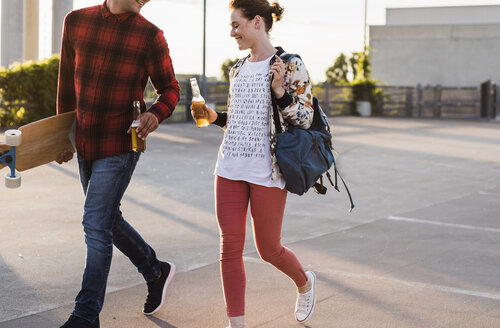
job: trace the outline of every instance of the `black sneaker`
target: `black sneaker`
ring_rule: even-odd
[[[160,262],[161,268],[161,275],[159,279],[153,282],[147,283],[148,291],[147,299],[144,305],[143,313],[146,315],[152,315],[160,309],[164,303],[166,290],[169,284],[172,280],[175,274],[175,265],[172,263],[164,262]]]
[[[72,315],[71,315],[65,324],[60,327],[61,328],[100,328],[99,319],[99,317],[93,324],[88,321],[82,318]]]

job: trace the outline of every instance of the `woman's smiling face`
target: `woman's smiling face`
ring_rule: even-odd
[[[231,31],[230,36],[234,38],[238,44],[239,50],[244,50],[248,49],[252,47],[256,40],[256,29],[254,23],[255,18],[251,20],[246,19],[240,9],[236,9],[231,12],[231,20],[230,24],[231,26]]]

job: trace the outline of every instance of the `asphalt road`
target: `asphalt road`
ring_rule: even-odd
[[[324,197],[311,192],[301,197],[289,194],[282,237],[283,244],[294,250],[305,267],[318,273],[317,306],[313,318],[305,325],[296,324],[293,315],[295,291],[292,281],[261,260],[255,250],[249,221],[245,257],[247,276],[247,327],[369,328],[378,327],[500,327],[500,122],[336,117],[331,120],[340,169],[354,197],[357,208],[350,214],[347,195],[330,190]],[[175,262],[178,273],[169,290],[167,303],[155,317],[145,317],[141,312],[146,292],[144,281],[126,257],[115,250],[108,286],[105,306],[101,316],[101,327],[110,328],[144,327],[223,328],[227,325],[218,268],[219,237],[214,212],[213,171],[222,133],[218,127],[195,128],[194,123],[164,124],[151,136],[122,204],[123,215],[155,249],[160,258]],[[13,191],[0,186],[0,328],[59,327],[68,317],[81,281],[85,252],[81,221],[83,198],[75,160],[64,165],[51,164],[22,173],[22,188]]]

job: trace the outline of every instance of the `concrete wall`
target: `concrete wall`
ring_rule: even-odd
[[[475,24],[500,24],[500,6],[471,6],[449,7],[434,7],[412,8],[386,8],[386,25],[392,26],[397,25],[452,25]]]
[[[31,60],[35,61],[39,59],[39,0],[24,0],[24,55],[24,60]]]
[[[39,52],[39,25],[40,5],[38,0],[0,0],[1,11],[0,62],[0,66],[8,67],[14,62],[21,62],[27,60],[38,60],[40,55]],[[59,53],[60,51],[63,22],[64,18],[73,8],[73,0],[52,0],[52,53]]]
[[[62,36],[63,24],[65,16],[73,9],[73,1],[69,1],[67,0],[63,1],[59,0],[53,0],[52,3],[52,46],[51,44],[52,53],[59,53],[61,48]]]
[[[386,83],[395,85],[438,84],[445,86],[476,86],[489,79],[500,84],[500,24],[491,24],[487,25],[446,25],[424,26],[370,26],[370,45],[372,52],[372,67],[373,77]]]
[[[22,61],[24,55],[23,52],[23,8],[24,2],[20,0],[12,1],[5,1],[1,0],[1,4],[2,8],[1,13],[1,43],[0,47],[1,55],[1,65],[6,67],[16,61]]]

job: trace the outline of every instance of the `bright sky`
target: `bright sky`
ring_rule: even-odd
[[[298,53],[303,59],[314,82],[325,81],[325,72],[341,52],[348,53],[363,50],[364,0],[278,0],[285,9],[284,19],[277,23],[271,33],[273,46],[279,45],[289,52]],[[203,0],[151,0],[140,13],[163,30],[170,49],[175,71],[179,73],[198,74],[202,73]],[[220,77],[220,65],[228,58],[244,57],[249,51],[239,51],[235,42],[230,36],[228,0],[207,0],[207,24],[206,71],[207,75]],[[367,19],[368,25],[385,25],[385,8],[476,5],[500,5],[500,0],[368,0],[368,12]],[[50,39],[46,37],[50,32],[50,12],[51,0],[41,0],[41,52],[50,54]],[[74,0],[75,9],[102,3],[105,0]]]

